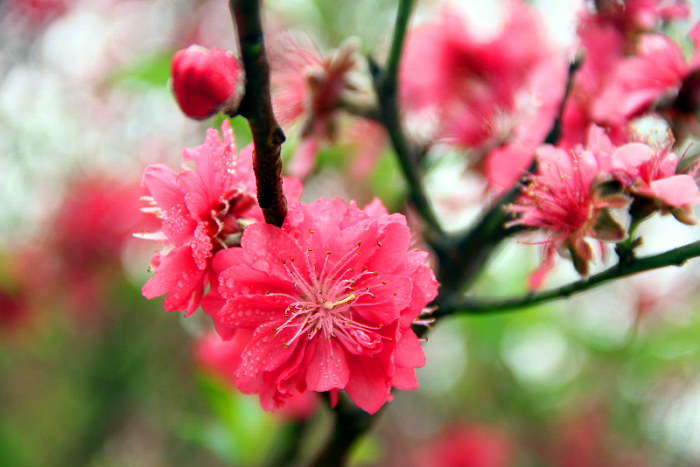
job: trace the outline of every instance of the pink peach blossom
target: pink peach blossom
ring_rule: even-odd
[[[608,124],[618,125],[649,110],[658,99],[678,92],[684,81],[692,72],[700,67],[700,54],[696,53],[687,63],[679,46],[668,37],[657,34],[648,34],[640,38],[638,55],[624,60],[617,66],[611,79],[594,104],[593,113],[596,121]],[[700,22],[689,34],[697,49],[700,44]]]
[[[546,145],[537,149],[538,169],[537,175],[531,175],[518,202],[508,209],[520,216],[509,225],[520,225],[543,230],[547,234],[542,253],[542,264],[531,277],[530,286],[534,289],[541,287],[548,271],[554,266],[554,255],[558,252],[571,257],[578,272],[585,276],[588,272],[588,262],[593,259],[593,250],[585,238],[620,242],[625,236],[625,230],[608,214],[607,209],[627,206],[629,200],[620,194],[598,194],[595,188],[601,176],[601,165],[597,157],[591,152],[580,149],[574,153]]]
[[[409,113],[433,112],[438,116],[440,132],[436,137],[460,146],[476,147],[493,140],[507,139],[512,131],[517,91],[524,87],[529,73],[543,59],[549,55],[542,31],[533,11],[520,1],[503,2],[508,15],[502,32],[490,40],[480,41],[473,38],[462,16],[451,8],[444,8],[437,20],[418,27],[409,34],[405,55],[402,61],[400,95],[403,108]]]
[[[237,156],[233,134],[228,121],[222,123],[223,142],[215,129],[209,129],[204,144],[183,150],[183,160],[195,162],[195,170],[186,169],[178,174],[163,164],[151,165],[145,170],[142,183],[149,191],[151,196],[142,198],[147,204],[141,211],[153,213],[162,221],[162,228],[154,233],[135,234],[141,237],[167,244],[171,247],[153,256],[152,265],[155,269],[155,276],[144,285],[142,293],[148,299],[168,293],[163,305],[167,311],[186,311],[189,316],[199,306],[204,289],[209,280],[212,257],[218,251],[238,245],[243,228],[250,223],[263,221],[263,215],[256,201],[256,189],[252,165],[252,145],[247,146]],[[286,195],[292,200],[297,199],[301,191],[301,183],[295,179],[285,179]]]
[[[426,363],[420,343],[410,326],[437,293],[437,283],[431,270],[425,266],[426,252],[408,250],[411,236],[404,217],[397,214],[389,215],[379,201],[375,200],[363,210],[337,199],[330,201],[324,198],[308,205],[299,202],[292,205],[282,228],[260,223],[249,226],[243,234],[240,248],[226,250],[217,255],[217,262],[229,266],[219,276],[219,292],[226,301],[217,314],[222,325],[237,329],[254,330],[252,341],[244,350],[242,363],[236,374],[238,388],[245,393],[258,393],[264,410],[275,410],[285,404],[286,399],[307,390],[321,392],[344,389],[360,408],[370,413],[376,412],[390,397],[390,388],[413,389],[417,387],[414,370]]]

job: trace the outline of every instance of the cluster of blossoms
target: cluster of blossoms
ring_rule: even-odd
[[[160,231],[136,235],[168,245],[151,260],[156,273],[142,289],[147,299],[166,294],[165,310],[192,313],[201,305],[212,318],[221,338],[245,340],[236,363],[235,385],[245,393],[259,393],[264,408],[272,411],[284,405],[288,398],[310,391],[324,392],[344,389],[361,409],[374,413],[391,397],[390,388],[412,389],[417,387],[414,370],[426,363],[420,343],[410,326],[437,293],[437,283],[431,270],[424,265],[428,253],[409,249],[411,234],[403,215],[389,215],[377,199],[363,210],[339,200],[320,200],[309,205],[299,202],[293,203],[282,229],[264,223],[261,209],[257,205],[251,145],[237,155],[231,128],[223,121],[223,142],[216,130],[210,128],[204,145],[185,150],[182,158],[195,163],[195,169],[176,173],[162,164],[147,167],[142,182],[151,194],[143,198],[143,210],[163,220]],[[297,179],[284,179],[285,195],[294,202],[302,189]]]
[[[443,7],[437,19],[409,31],[399,75],[399,106],[406,120],[430,128],[419,139],[426,150],[443,144],[467,151],[470,169],[485,177],[493,194],[520,183],[521,194],[507,209],[512,217],[506,226],[544,234],[541,265],[530,278],[531,289],[541,287],[558,254],[571,260],[581,276],[588,276],[596,245],[605,256],[606,244],[626,241],[637,224],[654,213],[671,214],[683,223],[693,223],[692,208],[700,199],[694,165],[681,169],[672,132],[661,144],[635,137],[631,119],[654,112],[666,117],[673,132],[683,135],[696,130],[698,104],[698,53],[687,63],[676,44],[652,31],[658,22],[688,16],[686,5],[678,1],[630,0],[622,9],[617,1],[598,1],[580,14],[577,31],[585,58],[578,73],[567,77],[567,60],[550,46],[534,12],[520,0],[508,0],[503,30],[489,39],[476,39],[455,7]],[[150,194],[143,209],[163,221],[160,231],[139,235],[168,245],[152,259],[155,275],[142,289],[147,299],[166,294],[165,309],[193,312],[201,305],[228,346],[220,352],[208,352],[210,363],[243,393],[258,393],[264,409],[275,410],[307,393],[345,390],[357,406],[373,414],[390,398],[392,388],[417,388],[415,370],[426,362],[418,338],[410,327],[437,294],[437,279],[425,264],[427,253],[410,249],[410,231],[403,215],[390,215],[377,199],[361,210],[354,202],[322,199],[310,204],[298,203],[302,183],[296,178],[284,180],[285,194],[292,204],[282,227],[265,224],[256,200],[252,145],[237,153],[228,121],[223,121],[223,139],[211,128],[203,145],[185,150],[183,158],[197,167],[176,173],[162,164],[148,167],[142,181]],[[378,109],[368,72],[353,40],[324,56],[311,41],[280,35],[270,49],[272,97],[275,116],[286,129],[297,127],[300,141],[288,172],[303,179],[312,172],[320,145],[337,142],[342,110],[355,116],[349,132],[361,155],[356,174],[367,174],[387,139],[381,126],[367,117],[377,118]],[[240,61],[230,52],[193,46],[176,53],[171,66],[173,92],[184,114],[203,120],[217,113],[235,114],[243,96],[245,79]],[[632,221],[628,228],[619,216],[625,209]],[[697,47],[698,26],[689,33]]]
[[[571,259],[577,271],[583,276],[588,276],[589,263],[593,258],[593,251],[586,237],[603,242],[619,242],[627,238],[627,231],[609,211],[628,207],[632,222],[639,222],[657,211],[663,214],[672,213],[680,222],[693,224],[692,206],[700,202],[700,192],[694,177],[697,171],[697,165],[686,173],[677,173],[679,158],[671,149],[673,142],[669,140],[662,144],[635,142],[616,147],[600,127],[592,126],[589,132],[587,145],[568,151],[548,145],[540,146],[536,152],[538,167],[537,173],[527,175],[523,191],[518,202],[508,208],[518,216],[509,224],[544,230],[548,235],[543,248],[543,263],[532,276],[530,284],[532,288],[540,287],[547,273],[554,265],[554,255],[558,253]],[[605,248],[601,243],[601,253],[605,255]]]

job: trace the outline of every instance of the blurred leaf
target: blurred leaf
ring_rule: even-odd
[[[369,465],[373,465],[378,461],[381,454],[381,448],[376,438],[370,435],[367,435],[362,437],[356,442],[351,451],[349,457],[349,465],[354,466]]]
[[[275,439],[278,431],[274,418],[262,410],[256,398],[247,397],[224,386],[214,379],[200,376],[199,381],[201,391],[216,418],[216,426],[210,426],[203,432],[194,432],[189,424],[182,431],[188,439],[198,442],[223,459],[247,465],[256,465],[261,463]]]
[[[153,56],[140,61],[116,73],[110,81],[112,84],[126,81],[135,81],[159,87],[164,87],[167,83],[170,76],[170,63],[173,53],[165,53]]]
[[[405,182],[400,171],[400,166],[398,161],[394,154],[390,151],[385,151],[377,164],[371,180],[371,186],[376,196],[379,197],[390,212],[398,210],[404,199],[406,188]]]

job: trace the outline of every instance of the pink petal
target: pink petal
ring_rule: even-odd
[[[401,332],[402,334],[396,348],[395,363],[398,367],[411,368],[417,368],[422,367],[426,364],[426,359],[420,342],[415,333],[409,328],[404,328]]]
[[[350,374],[344,351],[338,344],[335,339],[325,340],[319,337],[315,338],[315,343],[311,344],[307,350],[307,359],[309,355],[313,355],[309,360],[306,376],[306,383],[309,390],[320,392],[324,392],[333,389],[342,389],[347,385]]]
[[[289,163],[287,172],[293,177],[304,179],[312,172],[314,168],[319,147],[319,142],[317,138],[313,137],[309,137],[302,140],[299,145],[292,160]]]
[[[257,378],[260,373],[264,371],[272,371],[276,369],[281,365],[294,356],[295,350],[300,341],[298,338],[290,342],[295,332],[290,328],[286,328],[280,331],[275,330],[275,323],[266,323],[256,329],[250,343],[246,347],[242,355],[242,361],[240,366],[236,373],[237,377]],[[290,347],[286,348],[283,344],[288,342]]]
[[[178,246],[187,244],[192,240],[197,224],[195,220],[190,216],[187,208],[180,204],[170,209],[165,215],[163,220],[162,231],[168,239],[171,244]]]
[[[700,195],[698,187],[694,179],[690,175],[682,174],[660,180],[651,182],[651,188],[657,197],[661,199],[669,205],[678,207],[689,204],[690,205],[697,204],[700,200]]]
[[[413,368],[409,368],[397,367],[396,372],[392,380],[392,386],[398,389],[407,390],[413,390],[419,387],[415,373],[415,371]]]
[[[290,298],[271,295],[242,295],[227,300],[225,304],[218,313],[218,317],[224,325],[231,327],[254,329],[266,323],[279,323],[285,321],[284,312],[290,304]]]
[[[176,183],[177,174],[171,169],[163,164],[149,165],[144,172],[142,180],[142,185],[147,188],[150,194],[162,210],[167,211],[179,204],[184,203],[184,197],[180,189]]]
[[[655,151],[644,143],[629,143],[617,149],[613,154],[613,166],[622,169],[631,176],[637,176],[639,166],[654,157]]]
[[[387,376],[385,371],[376,360],[368,357],[359,357],[353,356],[348,359],[348,366],[350,370],[350,377],[345,389],[350,398],[354,401],[357,406],[370,414],[377,412],[390,396],[390,383],[387,382]]]
[[[149,299],[169,293],[164,302],[164,308],[168,311],[187,311],[189,316],[197,307],[204,287],[204,272],[197,267],[193,259],[190,247],[184,246],[170,251],[166,256],[159,256],[160,262],[157,267],[155,274],[142,288],[142,294]]]

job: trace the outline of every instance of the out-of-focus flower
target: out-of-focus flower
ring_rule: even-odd
[[[7,0],[2,6],[8,14],[17,14],[27,21],[28,24],[33,27],[39,27],[44,25],[68,11],[71,4],[76,3],[74,0]]]
[[[684,18],[688,16],[690,12],[689,6],[685,0],[595,0],[595,13],[586,12],[585,16],[589,17],[600,23],[613,27],[630,42],[634,41],[634,36],[639,33],[648,32],[657,28],[660,22]]]
[[[387,143],[387,136],[386,131],[382,125],[374,121],[363,119],[357,119],[348,126],[346,134],[349,146],[354,152],[353,158],[350,166],[352,175],[359,179],[363,179],[372,173]]]
[[[508,225],[519,225],[544,230],[547,236],[543,248],[541,265],[530,278],[530,288],[539,288],[554,265],[555,253],[571,258],[577,271],[585,277],[588,273],[588,262],[593,259],[593,251],[585,236],[602,241],[621,241],[626,235],[625,229],[612,218],[607,209],[625,207],[630,200],[618,190],[609,190],[604,182],[612,178],[603,171],[604,167],[593,153],[580,149],[575,152],[569,152],[547,145],[537,149],[538,173],[530,176],[517,203],[509,207],[510,211],[520,216]]]
[[[651,34],[642,36],[639,43],[638,56],[628,58],[620,62],[609,82],[595,103],[593,110],[597,121],[614,125],[625,123],[632,118],[649,111],[655,104],[661,110],[669,110],[685,114],[697,112],[700,101],[694,88],[697,84],[697,76],[694,72],[700,68],[700,55],[697,50],[700,45],[700,23],[693,28],[689,35],[696,48],[695,54],[688,63],[678,45],[665,35]]]
[[[12,293],[0,288],[0,336],[5,335],[11,335],[19,329],[23,324],[27,322],[30,316],[30,306],[26,296],[21,293]]]
[[[74,314],[82,316],[92,312],[107,299],[107,293],[116,273],[120,274],[121,255],[134,230],[148,228],[155,225],[138,211],[139,198],[143,192],[137,181],[132,183],[101,175],[91,175],[70,184],[61,205],[51,219],[46,242],[24,253],[23,263],[36,265],[31,270],[21,271],[22,281],[33,285],[40,294],[52,294],[65,295],[69,303],[68,307]]]
[[[172,87],[178,104],[183,112],[189,117],[200,120],[208,118],[221,111],[235,112],[243,96],[245,76],[242,66],[232,52],[220,49],[207,49],[196,44],[178,51],[173,57],[171,64]]]
[[[328,141],[335,142],[338,132],[338,111],[346,102],[355,105],[368,105],[372,101],[370,84],[362,72],[362,59],[357,52],[357,42],[351,39],[324,57],[310,39],[305,41],[284,37],[278,39],[276,45],[271,48],[273,103],[275,115],[282,126],[287,127],[299,122],[302,141],[295,157],[289,165],[288,172],[294,176],[305,177],[313,168],[315,157],[321,142]]]
[[[194,351],[194,359],[198,367],[222,380],[231,388],[235,388],[236,382],[235,373],[242,360],[242,353],[253,337],[253,331],[245,329],[240,329],[231,340],[225,341],[216,333],[212,333],[202,336],[195,342]],[[300,421],[307,420],[313,416],[318,406],[318,396],[311,392],[306,392],[288,399],[287,404],[277,413],[283,418]]]
[[[183,160],[195,162],[195,170],[185,169],[179,174],[161,163],[146,168],[142,182],[152,196],[142,198],[147,204],[141,211],[151,213],[162,220],[162,227],[158,232],[134,234],[140,237],[164,243],[170,246],[153,257],[152,264],[156,275],[143,286],[142,293],[148,299],[169,293],[163,304],[167,311],[186,311],[189,316],[199,305],[205,287],[209,280],[212,256],[218,251],[238,245],[243,228],[250,223],[265,221],[256,201],[256,188],[252,164],[252,144],[245,148],[237,156],[233,133],[227,120],[222,123],[223,142],[215,129],[209,129],[204,144],[183,151]],[[296,200],[301,192],[301,183],[295,179],[285,179],[285,194],[291,200]]]
[[[565,148],[574,148],[580,144],[584,144],[590,125],[595,122],[593,108],[596,101],[616,66],[626,53],[627,47],[625,39],[621,32],[613,25],[599,19],[596,15],[583,14],[580,18],[577,30],[580,40],[580,47],[583,53],[583,64],[574,76],[570,95],[566,103],[562,117],[561,137],[558,146]],[[627,136],[626,126],[618,125],[613,126],[609,125],[609,134],[619,143],[626,140]]]
[[[502,33],[488,41],[477,41],[470,35],[462,17],[450,8],[444,8],[437,21],[420,26],[411,32],[408,39],[405,56],[402,62],[400,95],[403,106],[408,113],[433,113],[438,115],[440,130],[436,137],[460,146],[478,147],[488,143],[499,144],[510,137],[519,118],[515,111],[518,91],[525,86],[529,74],[538,63],[548,56],[548,48],[543,37],[542,30],[533,11],[519,1],[506,1],[503,8],[508,15]]]
[[[259,393],[263,409],[274,410],[284,405],[287,398],[308,390],[320,392],[344,389],[357,406],[373,414],[389,399],[391,386],[401,389],[415,389],[417,385],[414,369],[423,366],[425,359],[419,340],[410,326],[437,293],[437,283],[431,270],[423,265],[428,253],[415,250],[409,252],[410,232],[403,215],[389,215],[377,199],[361,210],[338,199],[331,201],[323,198],[312,204],[292,204],[282,229],[261,222],[250,226],[244,232],[240,248],[223,251],[215,258],[216,268],[226,268],[219,276],[219,293],[227,300],[217,314],[222,325],[238,329],[254,330],[252,341],[242,354],[243,360],[237,374],[237,386],[245,393]]]
[[[513,452],[514,448],[512,440],[501,430],[485,426],[459,426],[448,429],[433,441],[426,445],[418,456],[418,467],[507,467],[513,464],[514,457]]]

